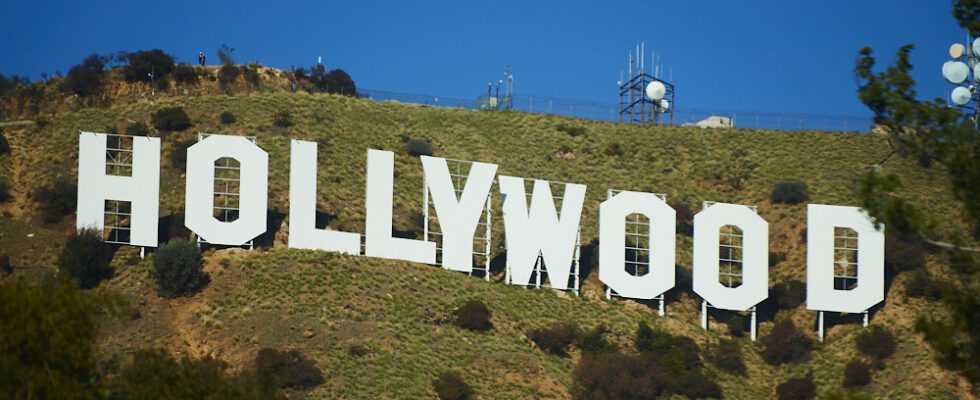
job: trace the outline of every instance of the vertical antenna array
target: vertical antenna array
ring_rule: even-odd
[[[645,43],[641,41],[628,55],[628,78],[624,81],[621,70],[617,85],[619,89],[619,123],[627,122],[631,124],[661,124],[660,120],[665,114],[669,114],[669,124],[673,127],[674,94],[675,90],[672,80],[672,71],[670,81],[663,81],[663,68],[655,51],[651,50],[651,65],[652,75],[646,72]]]

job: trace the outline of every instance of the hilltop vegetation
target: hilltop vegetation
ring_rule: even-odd
[[[906,285],[918,273],[946,277],[944,259],[921,244],[890,237],[887,246],[888,289],[885,304],[873,311],[871,323],[894,333],[894,350],[864,349],[859,316],[831,317],[824,344],[812,332],[816,315],[795,299],[805,278],[805,203],[858,205],[854,185],[870,165],[890,152],[882,136],[826,132],[786,132],[631,126],[534,114],[481,112],[365,100],[349,96],[287,91],[286,72],[260,68],[261,84],[252,87],[242,78],[227,96],[216,81],[201,81],[188,97],[176,90],[159,92],[152,102],[137,93],[148,83],[111,78],[118,70],[110,71],[107,88],[130,88],[105,97],[108,107],[67,106],[49,98],[43,115],[17,114],[37,123],[4,128],[11,152],[0,155],[0,180],[10,182],[10,200],[0,203],[0,253],[9,255],[15,275],[43,275],[56,265],[75,219],[55,206],[71,199],[64,184],[76,181],[77,131],[120,132],[138,123],[146,134],[163,138],[160,211],[165,232],[160,241],[190,238],[182,226],[184,203],[183,152],[201,132],[257,136],[257,144],[269,153],[269,233],[257,241],[257,250],[207,249],[203,252],[204,281],[195,267],[191,295],[167,299],[184,291],[160,291],[153,271],[157,253],[140,260],[136,249],[121,246],[112,255],[113,276],[99,287],[119,294],[137,312],[117,318],[103,314],[95,358],[108,362],[147,348],[162,348],[174,356],[211,356],[226,362],[237,379],[246,379],[261,349],[298,350],[322,371],[323,384],[288,390],[314,398],[434,397],[434,384],[461,379],[480,398],[563,398],[586,392],[574,375],[576,365],[635,367],[639,376],[651,370],[645,366],[677,362],[686,366],[664,374],[678,380],[693,376],[713,380],[725,398],[764,398],[813,386],[818,398],[853,392],[879,398],[952,398],[969,396],[969,386],[958,376],[935,365],[932,352],[913,328],[916,315],[941,312],[930,300],[907,295]],[[329,228],[363,233],[366,149],[395,151],[394,229],[407,237],[421,237],[422,171],[417,154],[500,164],[499,174],[588,184],[581,228],[584,279],[581,296],[502,285],[503,236],[498,195],[494,196],[493,267],[492,283],[423,265],[284,248],[288,227],[289,140],[296,138],[319,143],[318,208]],[[777,331],[792,337],[786,344],[749,341],[741,315],[713,310],[709,332],[699,329],[699,300],[690,292],[691,237],[682,230],[677,236],[678,283],[668,294],[667,318],[658,317],[655,305],[621,300],[606,301],[594,266],[599,204],[611,188],[665,193],[673,206],[697,213],[705,200],[755,205],[770,224],[770,287],[781,295],[760,305],[760,338]],[[890,161],[887,167],[906,177],[901,193],[952,227],[960,227],[958,206],[945,192],[940,172],[903,159]],[[490,322],[473,331],[454,324],[458,309],[471,300],[481,300],[487,307]],[[857,359],[872,366],[870,381],[844,388],[846,366]],[[186,114],[187,129],[156,123],[164,109]],[[651,357],[645,347],[666,345],[695,350],[670,357]],[[743,360],[721,358],[718,349],[739,350]],[[661,334],[638,339],[641,323]],[[661,387],[657,393],[683,394],[679,388]],[[610,362],[611,352],[633,363]],[[812,348],[807,357],[796,357],[806,347]]]

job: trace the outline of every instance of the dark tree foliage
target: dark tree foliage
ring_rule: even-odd
[[[11,200],[12,198],[10,192],[11,184],[6,180],[0,177],[0,204]]]
[[[189,118],[185,111],[180,107],[171,107],[159,110],[151,115],[151,122],[156,129],[164,131],[181,131],[190,127],[191,123]]]
[[[980,182],[980,137],[973,121],[958,108],[948,106],[943,99],[924,101],[916,98],[915,83],[910,74],[913,67],[910,58],[913,45],[900,47],[893,64],[881,71],[876,72],[872,48],[866,47],[860,50],[855,70],[859,85],[858,97],[875,115],[875,122],[885,132],[892,151],[889,156],[874,164],[858,183],[858,195],[862,206],[877,221],[885,224],[890,233],[907,238],[917,238],[944,250],[954,276],[941,293],[946,312],[921,316],[916,327],[935,351],[940,365],[961,372],[974,386],[980,383],[980,325],[980,250],[971,244],[980,241],[980,197],[977,192]],[[901,194],[902,176],[895,170],[889,170],[887,162],[893,155],[918,160],[924,158],[932,159],[933,170],[942,171],[947,181],[949,193],[960,205],[962,225],[937,222],[927,209],[913,203],[908,196]],[[953,14],[962,27],[977,35],[980,24],[980,0],[956,0],[953,7]]]
[[[560,123],[555,128],[557,131],[564,132],[573,137],[580,136],[584,135],[586,132],[585,128],[580,126],[572,125],[564,123]]]
[[[535,329],[528,332],[528,337],[543,351],[550,354],[562,357],[568,356],[567,351],[570,345],[578,339],[579,335],[579,329],[577,325],[567,322],[556,322],[549,326]]]
[[[717,346],[712,349],[710,356],[710,360],[720,369],[736,375],[746,376],[746,366],[743,359],[741,349],[736,340],[722,340]]]
[[[129,82],[147,82],[163,80],[174,70],[175,66],[173,57],[158,49],[130,52],[126,57],[128,64],[122,67],[122,73],[125,80]]]
[[[13,271],[13,266],[10,260],[10,255],[0,253],[0,272],[3,272],[5,274],[11,274]]]
[[[794,309],[803,304],[806,299],[806,284],[796,279],[792,279],[787,281],[781,282],[774,285],[772,291],[778,308],[782,310],[789,310]]]
[[[771,195],[771,201],[775,203],[796,204],[804,202],[809,199],[807,190],[807,186],[805,183],[796,181],[789,181],[787,182],[776,182],[773,187]]]
[[[191,85],[197,84],[200,78],[200,75],[196,68],[187,64],[182,63],[177,65],[176,65],[172,73],[175,81],[180,84]]]
[[[193,138],[185,138],[185,139],[174,141],[173,145],[173,149],[169,157],[171,165],[173,168],[179,171],[184,171],[186,168],[186,163],[187,149],[198,141]]]
[[[635,346],[649,367],[661,371],[662,378],[658,379],[657,386],[662,387],[665,394],[676,394],[693,398],[717,398],[721,396],[721,389],[713,377],[706,375],[702,361],[700,348],[691,338],[672,335],[666,332],[654,330],[642,321],[638,326],[635,342]]]
[[[409,139],[406,143],[406,150],[409,155],[414,157],[425,156],[433,156],[433,150],[430,144],[424,140],[418,139]]]
[[[592,329],[581,334],[575,342],[576,347],[578,347],[584,356],[595,356],[602,354],[616,352],[619,347],[613,343],[608,341],[605,336],[609,329],[604,325],[599,325]]]
[[[573,389],[573,398],[581,400],[640,400],[655,399],[663,393],[663,387],[659,386],[659,382],[663,379],[664,373],[655,365],[651,365],[638,355],[624,354],[617,352],[598,354],[594,357],[583,357],[575,366],[573,371],[575,382]]]
[[[909,279],[904,283],[905,295],[911,298],[919,298],[929,300],[941,300],[943,290],[947,285],[945,281],[932,275],[928,270],[921,269],[912,271]]]
[[[29,78],[15,75],[8,77],[0,73],[0,96],[7,96],[13,94],[15,89],[21,85],[26,85],[30,84]]]
[[[0,399],[101,399],[101,389],[95,384],[98,374],[95,352],[95,342],[99,332],[98,311],[108,309],[114,313],[118,306],[118,300],[98,292],[82,292],[72,281],[47,278],[36,284],[21,277],[0,280],[0,372]]]
[[[816,398],[816,387],[811,376],[799,378],[791,378],[777,386],[776,390],[778,399],[781,400],[810,400]]]
[[[137,136],[147,136],[149,133],[149,127],[145,123],[141,122],[134,122],[126,127],[125,132],[126,135]]]
[[[743,337],[745,333],[746,320],[745,317],[739,314],[733,314],[725,323],[725,324],[730,335],[737,338]]]
[[[119,375],[110,381],[108,398],[112,400],[145,399],[242,399],[246,400],[273,399],[286,399],[267,377],[253,372],[244,372],[238,375],[232,375],[227,372],[228,366],[222,361],[209,357],[194,359],[186,357],[179,360],[174,358],[164,350],[140,350],[134,353],[131,364],[123,368]]]
[[[813,341],[796,327],[792,320],[786,319],[776,323],[771,332],[766,336],[761,338],[759,342],[763,347],[762,358],[771,365],[777,365],[800,362],[808,360],[813,346]]]
[[[0,132],[0,155],[2,155],[6,154],[10,152],[10,147],[9,142],[4,133],[1,129]]]
[[[324,380],[322,373],[312,360],[305,357],[297,350],[281,351],[263,347],[258,353],[255,363],[255,369],[258,375],[272,379],[277,388],[308,389],[322,384]]]
[[[200,248],[195,244],[185,240],[177,240],[161,246],[154,255],[151,275],[157,283],[159,295],[169,298],[193,294],[198,291],[210,281],[209,275],[202,270],[203,260]]]
[[[229,111],[224,111],[219,115],[219,119],[222,124],[231,124],[236,122],[236,118],[234,114]]]
[[[244,65],[241,67],[243,76],[246,83],[251,87],[255,88],[259,87],[260,83],[260,78],[258,70],[259,65],[255,64],[250,64],[248,65]]]
[[[348,73],[341,69],[335,69],[328,72],[322,64],[318,64],[311,68],[309,73],[308,78],[314,89],[319,92],[331,93],[354,97],[358,96],[355,83]],[[304,76],[306,71],[302,69],[298,71],[294,71],[294,75],[299,79],[300,74],[295,72],[302,72]]]
[[[75,182],[71,180],[63,178],[58,178],[51,185],[41,187],[35,190],[32,197],[38,203],[44,223],[54,223],[60,221],[64,216],[69,215],[75,212],[77,204],[77,186]]]
[[[870,366],[857,359],[853,359],[845,365],[842,386],[846,388],[861,387],[868,385],[871,381],[871,371]]]
[[[111,258],[113,253],[109,245],[103,242],[100,231],[86,229],[70,237],[61,252],[58,263],[59,270],[74,278],[82,289],[90,289],[98,286],[100,282],[111,277],[114,272],[110,266]]]
[[[62,83],[64,90],[75,94],[81,97],[86,97],[101,93],[104,80],[104,73],[106,61],[105,57],[93,54],[84,59],[81,64],[76,65],[70,68]]]
[[[875,325],[870,328],[863,331],[857,335],[855,344],[860,353],[871,358],[877,362],[881,362],[890,357],[896,352],[896,343],[894,335],[887,329],[879,325]]]
[[[482,301],[476,300],[469,300],[464,304],[453,312],[455,325],[468,330],[475,331],[489,331],[493,326],[490,320],[491,313],[487,306]]]
[[[694,228],[693,223],[693,216],[694,214],[690,206],[686,203],[672,203],[671,206],[675,210],[676,214],[677,232],[684,235],[693,237]]]
[[[471,398],[475,393],[473,389],[465,381],[459,373],[455,371],[443,371],[437,378],[433,380],[433,387],[438,396],[442,400],[466,400]]]
[[[273,125],[282,128],[288,128],[294,124],[291,113],[287,110],[281,110],[276,112],[273,116]]]

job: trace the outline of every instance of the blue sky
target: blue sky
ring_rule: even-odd
[[[908,42],[917,45],[912,57],[920,98],[946,97],[950,88],[941,78],[940,69],[952,41],[965,41],[965,33],[950,15],[951,3],[944,1],[640,1],[505,1],[281,2],[159,1],[146,4],[134,1],[64,2],[14,0],[3,6],[0,22],[0,73],[39,77],[42,72],[66,71],[88,54],[160,48],[186,62],[195,62],[197,51],[206,51],[210,62],[217,63],[215,51],[223,42],[233,46],[238,62],[253,61],[274,67],[311,66],[320,55],[328,68],[344,68],[362,88],[473,99],[485,90],[487,80],[498,79],[509,64],[518,93],[616,103],[616,82],[627,65],[627,52],[641,41],[657,53],[677,84],[677,108],[854,115],[870,115],[856,97],[852,70],[858,49],[867,44],[875,48],[880,64],[890,61],[899,46]]]

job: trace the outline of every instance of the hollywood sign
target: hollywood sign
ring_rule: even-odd
[[[425,182],[442,230],[441,264],[444,269],[467,272],[473,271],[473,238],[488,205],[495,177],[498,181],[504,224],[508,283],[528,285],[543,263],[553,289],[576,290],[567,280],[578,250],[578,235],[586,185],[565,183],[559,214],[549,182],[535,179],[530,197],[525,192],[524,177],[496,176],[497,164],[472,162],[463,188],[456,188],[444,158],[421,156]],[[242,246],[266,231],[268,154],[251,140],[240,136],[209,135],[187,149],[185,224],[194,234],[210,244]],[[884,233],[863,211],[855,207],[809,204],[807,208],[807,306],[810,310],[855,313],[864,312],[884,299]],[[620,297],[654,300],[675,285],[675,210],[653,193],[623,191],[602,202],[599,208],[599,252],[598,279]],[[716,203],[694,215],[693,266],[693,290],[714,308],[741,311],[749,310],[768,297],[768,223],[752,209],[744,205]],[[77,228],[104,229],[106,200],[131,202],[129,245],[152,247],[158,246],[160,137],[132,137],[130,177],[106,174],[107,139],[112,135],[84,132],[79,135],[78,203]],[[292,139],[290,161],[288,247],[361,255],[361,234],[315,228],[317,157],[317,143]],[[366,212],[364,250],[365,256],[436,264],[437,243],[392,236],[393,152],[370,149],[367,153]],[[238,218],[230,223],[214,218],[215,161],[231,157],[240,163]],[[626,217],[636,214],[648,217],[649,271],[641,276],[627,271]],[[741,284],[730,288],[719,281],[720,228],[733,225],[741,230]],[[849,228],[857,238],[846,250],[856,251],[857,285],[844,291],[835,287],[835,249],[835,228]]]

